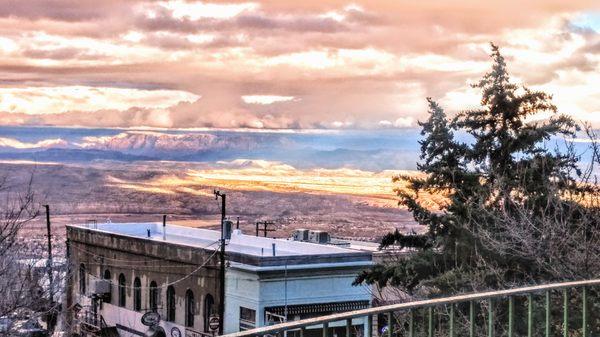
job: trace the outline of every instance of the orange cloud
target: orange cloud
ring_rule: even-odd
[[[0,122],[6,124],[46,123],[64,125],[119,126],[293,128],[386,127],[410,127],[425,116],[425,97],[430,96],[440,100],[453,112],[479,103],[469,84],[489,69],[488,42],[493,41],[502,46],[515,80],[552,93],[560,110],[577,118],[598,123],[596,116],[600,111],[600,90],[596,80],[600,67],[600,33],[579,19],[583,14],[597,18],[600,5],[587,1],[452,1],[448,2],[408,1],[226,1],[143,1],[37,0],[25,1],[7,0],[0,9]],[[189,96],[175,99],[147,99],[162,90]],[[62,88],[76,88],[90,94],[83,95]]]

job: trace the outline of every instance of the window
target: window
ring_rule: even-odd
[[[109,303],[111,303],[112,297],[112,292],[111,275],[110,271],[107,269],[104,271],[103,278],[104,279],[109,281],[109,291],[104,300],[104,302]]]
[[[118,278],[118,304],[121,308],[126,306],[126,280],[124,274],[121,273]]]
[[[172,322],[176,321],[175,320],[175,314],[176,310],[175,301],[175,290],[173,286],[169,286],[167,289],[167,294],[166,292],[167,300],[167,310],[166,314],[167,314],[166,320]]]
[[[82,295],[86,293],[86,271],[85,266],[82,262],[79,267],[79,293],[82,294]]]
[[[150,283],[149,292],[149,306],[152,311],[156,311],[158,306],[158,293],[157,284],[154,280]]]
[[[194,311],[195,303],[194,296],[192,290],[188,289],[186,292],[185,297],[185,326],[188,327],[193,327],[194,325]]]
[[[240,312],[239,327],[240,331],[243,331],[252,329],[256,327],[256,310],[248,308],[242,307],[240,307]]]
[[[134,291],[133,289],[134,295],[133,293],[134,309],[136,311],[141,311],[141,282],[140,280],[137,276],[134,280],[134,285],[133,283]]]
[[[204,330],[205,332],[209,332],[209,321],[210,317],[213,313],[214,309],[214,300],[212,296],[213,295],[208,294],[205,296],[204,305]]]

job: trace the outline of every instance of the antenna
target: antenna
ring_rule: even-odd
[[[269,228],[267,227],[271,225],[275,225],[275,221],[266,220],[264,221],[258,221],[255,223],[256,229],[256,234],[257,238],[259,235],[259,231],[261,231],[262,229],[264,237],[267,237],[267,232],[273,232],[277,230],[274,228]],[[261,229],[259,228],[262,224],[263,228]]]

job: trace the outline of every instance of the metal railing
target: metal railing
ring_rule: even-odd
[[[485,292],[381,306],[283,323],[225,335],[225,337],[249,337],[271,335],[282,333],[294,332],[296,336],[304,337],[308,327],[320,327],[322,337],[330,337],[329,328],[332,323],[345,322],[345,337],[352,337],[352,319],[367,318],[367,327],[362,336],[373,337],[373,317],[383,316],[389,327],[380,335],[391,337],[394,333],[394,314],[401,313],[408,315],[406,333],[407,337],[414,337],[417,333],[415,326],[417,319],[415,312],[427,309],[422,324],[424,334],[429,337],[436,335],[455,337],[457,330],[455,322],[459,306],[463,309],[469,337],[485,334],[489,337],[494,337],[500,325],[505,328],[503,335],[515,337],[515,299],[523,297],[526,304],[526,335],[530,337],[534,336],[534,303],[536,299],[543,299],[544,314],[543,319],[545,337],[552,337],[552,302],[551,298],[552,292],[562,291],[562,320],[559,324],[563,337],[568,337],[574,326],[569,327],[570,311],[569,304],[573,294],[572,290],[576,289],[581,301],[581,308],[577,313],[581,315],[581,321],[578,325],[581,330],[580,337],[590,337],[589,306],[589,288],[600,285],[600,279],[559,283]],[[483,302],[487,307],[483,321],[488,323],[476,330],[476,305]],[[448,309],[443,326],[435,324],[435,308],[443,307]],[[501,305],[506,312],[502,320],[494,315]]]

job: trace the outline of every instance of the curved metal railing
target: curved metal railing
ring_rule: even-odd
[[[469,307],[468,311],[469,321],[469,337],[475,337],[475,303],[481,301],[488,301],[487,324],[487,336],[494,337],[496,320],[495,322],[493,305],[496,301],[508,299],[508,312],[507,333],[508,337],[513,337],[515,333],[515,306],[514,299],[518,296],[527,296],[527,337],[533,337],[534,295],[543,293],[545,297],[544,305],[545,315],[544,327],[545,336],[551,336],[551,292],[561,290],[563,298],[562,319],[562,332],[564,337],[569,337],[569,289],[581,289],[581,337],[589,337],[590,329],[588,319],[589,310],[588,299],[588,287],[600,286],[600,279],[558,283],[486,292],[466,294],[456,296],[394,304],[340,313],[288,322],[225,335],[225,337],[249,337],[270,335],[292,331],[298,331],[300,337],[303,337],[307,327],[321,326],[323,337],[329,337],[328,329],[330,324],[336,322],[346,322],[346,337],[352,337],[351,326],[353,318],[367,318],[368,324],[362,336],[371,337],[372,333],[373,316],[386,315],[386,322],[393,322],[393,314],[397,312],[405,312],[409,313],[408,337],[414,337],[415,333],[414,324],[414,311],[418,309],[427,309],[427,337],[434,337],[434,307],[449,306],[448,322],[446,336],[454,337],[456,331],[454,322],[455,318],[455,306],[460,303],[468,303]],[[386,337],[392,337],[392,329],[388,329],[385,333]]]

